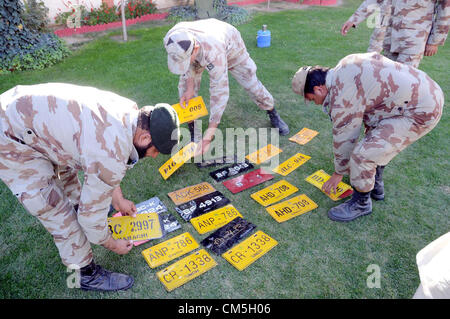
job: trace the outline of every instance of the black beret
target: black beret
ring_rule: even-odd
[[[170,154],[174,146],[178,144],[180,137],[179,125],[179,121],[178,116],[175,110],[168,104],[164,103],[160,103],[155,105],[151,112],[150,119],[150,132],[152,140],[152,143],[160,153],[165,154]]]

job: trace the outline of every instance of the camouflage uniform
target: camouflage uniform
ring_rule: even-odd
[[[326,78],[327,96],[323,104],[325,110],[329,115],[333,124],[333,143],[335,172],[339,174],[349,174],[352,186],[361,192],[368,192],[372,190],[374,185],[374,178],[377,165],[384,166],[403,149],[433,129],[437,124],[442,114],[444,99],[442,89],[427,74],[410,66],[395,62],[375,53],[349,55],[341,60],[336,67],[329,70]],[[367,128],[363,139],[358,142],[362,124]]]
[[[215,19],[207,19],[191,22],[182,22],[175,25],[167,34],[164,41],[166,43],[172,32],[183,29],[188,31],[194,36],[196,43],[200,46],[200,50],[196,58],[195,62],[191,64],[187,73],[180,76],[180,81],[178,87],[180,98],[186,90],[186,80],[191,77],[194,81],[194,90],[196,96],[200,86],[202,74],[205,69],[208,71],[210,80],[210,122],[219,124],[228,101],[229,95],[229,90],[228,71],[232,74],[239,84],[243,86],[254,102],[263,110],[271,110],[274,106],[274,101],[272,96],[258,79],[256,75],[257,67],[247,52],[245,44],[238,30],[229,24]]]
[[[133,141],[139,111],[135,102],[112,93],[91,88],[59,83],[50,83],[30,86],[17,86],[0,95],[0,177],[26,209],[37,218],[52,235],[61,257],[65,265],[75,264],[84,267],[92,262],[92,253],[90,243],[104,244],[110,237],[107,225],[107,215],[111,202],[112,191],[119,185],[127,170],[137,161],[138,157]],[[78,171],[84,171],[84,183],[82,188],[77,175]],[[78,210],[73,209],[78,204]]]
[[[348,20],[357,26],[362,22],[368,18],[373,14],[378,14],[376,11],[379,11],[379,21],[379,25],[375,25],[374,29],[369,42],[368,52],[376,52],[380,53],[383,49],[383,42],[390,42],[388,37],[387,30],[391,23],[391,14],[393,7],[393,1],[395,2],[397,0],[365,0]]]
[[[444,44],[449,30],[450,22],[450,0],[396,0],[395,6],[392,18],[392,25],[387,32],[390,36],[390,40],[385,47],[385,55],[390,59],[416,67],[418,67],[424,54],[425,47],[427,44],[440,46]]]

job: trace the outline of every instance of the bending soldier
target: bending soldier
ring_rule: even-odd
[[[178,141],[171,139],[172,131],[178,128],[178,118],[172,107],[166,104],[144,107],[139,110],[135,102],[113,93],[92,88],[60,83],[49,83],[29,86],[17,86],[0,95],[0,177],[30,214],[36,217],[53,237],[63,263],[67,266],[77,265],[80,269],[80,287],[86,290],[118,290],[131,288],[134,281],[131,276],[111,272],[94,263],[90,243],[100,245],[119,254],[127,254],[133,245],[130,241],[113,239],[106,224],[110,204],[127,215],[136,215],[135,204],[124,198],[120,188],[120,183],[127,170],[135,165],[139,158],[156,157],[159,153],[168,154]],[[82,187],[77,175],[78,171],[84,171],[84,182]]]
[[[323,109],[330,117],[333,127],[333,144],[335,172],[322,188],[327,193],[334,192],[343,175],[349,175],[354,192],[350,200],[330,210],[327,216],[336,221],[349,221],[372,212],[372,198],[376,200],[384,199],[384,186],[382,178],[384,168],[398,153],[433,129],[441,119],[444,97],[441,88],[425,73],[410,66],[395,62],[376,53],[366,53],[349,55],[341,60],[335,68],[313,67],[302,67],[296,73],[292,82],[294,92],[319,105],[323,105]],[[363,139],[358,140],[363,123],[366,129]]]
[[[201,149],[203,153],[207,150],[221,119],[229,98],[228,70],[238,82],[247,92],[260,109],[268,112],[272,127],[278,128],[280,135],[287,135],[289,131],[288,125],[281,119],[274,107],[274,101],[272,96],[257,78],[256,73],[257,68],[247,51],[243,40],[238,30],[227,23],[214,19],[207,19],[190,22],[182,22],[175,25],[165,36],[164,43],[168,56],[168,68],[172,73],[180,75],[180,80],[178,85],[180,100],[182,106],[198,93],[202,74],[205,69],[208,71],[210,80],[210,120],[208,129],[203,138]],[[191,122],[189,126],[192,137],[194,132],[194,126]]]

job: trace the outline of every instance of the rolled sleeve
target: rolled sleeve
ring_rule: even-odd
[[[450,28],[450,0],[439,1],[436,7],[435,18],[431,29],[429,38],[428,39],[427,44],[434,45],[444,45]]]

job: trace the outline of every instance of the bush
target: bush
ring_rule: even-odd
[[[54,64],[66,57],[70,52],[66,45],[57,36],[53,34],[40,33],[32,30],[27,27],[21,17],[23,10],[20,1],[8,1],[0,0],[0,15],[2,18],[0,21],[0,34],[3,34],[0,38],[0,74],[4,74],[13,71],[18,70],[41,69]]]
[[[183,21],[191,21],[196,20],[197,15],[197,11],[195,7],[193,6],[179,6],[175,7],[172,7],[169,11],[169,13],[167,17],[167,20],[177,23]]]
[[[225,0],[214,0],[213,6],[217,14],[217,18],[221,20],[236,26],[240,24],[245,23],[250,19],[250,15],[245,9],[235,6],[228,6]],[[197,9],[193,6],[180,6],[176,7],[172,7],[169,12],[167,19],[176,23],[183,21],[191,21],[197,19]]]
[[[29,30],[39,32],[47,32],[49,31],[47,27],[49,22],[48,15],[49,10],[41,0],[24,0],[24,9],[21,16],[24,22],[24,24]]]

